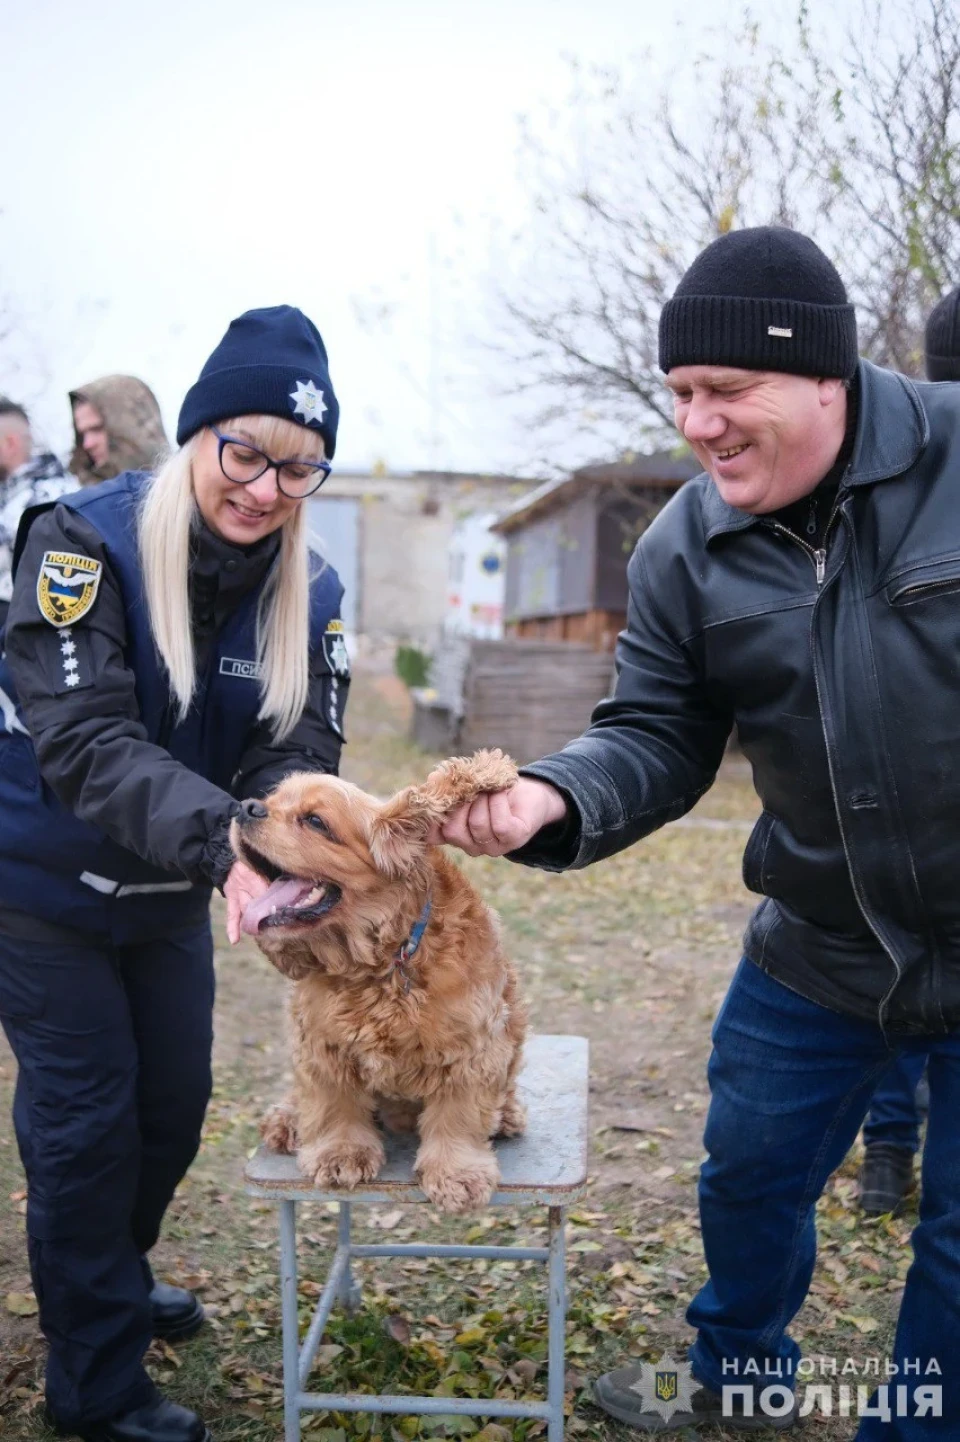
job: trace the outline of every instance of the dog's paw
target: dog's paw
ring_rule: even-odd
[[[452,1214],[460,1214],[486,1207],[499,1181],[499,1172],[495,1159],[481,1155],[458,1168],[446,1168],[425,1164],[419,1174],[420,1183],[429,1200],[443,1211]]]
[[[503,1138],[517,1137],[524,1134],[526,1127],[526,1110],[516,1097],[510,1097],[504,1104],[496,1131],[493,1135]]]
[[[292,1155],[296,1153],[298,1145],[296,1110],[288,1103],[282,1102],[270,1107],[260,1124],[260,1135],[269,1149],[280,1154]]]
[[[336,1187],[352,1189],[375,1179],[384,1163],[385,1153],[379,1141],[341,1141],[322,1141],[302,1148],[298,1154],[298,1161],[301,1172],[308,1177],[319,1187]]]

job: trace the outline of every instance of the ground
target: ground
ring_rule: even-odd
[[[705,1076],[710,1026],[735,965],[750,900],[740,881],[740,857],[757,805],[745,762],[732,756],[696,812],[625,854],[583,873],[558,877],[484,859],[465,864],[501,917],[539,1031],[584,1034],[591,1046],[591,1175],[586,1197],[569,1227],[568,1431],[578,1438],[620,1442],[636,1435],[608,1420],[589,1401],[589,1378],[625,1358],[655,1359],[668,1350],[681,1357],[690,1336],[682,1312],[705,1276],[697,1220],[695,1185],[707,1099]],[[158,1275],[200,1292],[211,1323],[188,1345],[151,1349],[150,1370],[169,1394],[202,1412],[219,1442],[272,1442],[282,1434],[275,1208],[246,1198],[240,1175],[264,1107],[281,1089],[285,1066],[282,1013],[285,984],[251,942],[227,947],[217,907],[218,987],[214,1092],[199,1158],[176,1197],[153,1260]],[[313,1388],[520,1397],[539,1395],[545,1374],[544,1294],[537,1264],[369,1261],[360,1265],[364,1304],[353,1319],[334,1313],[312,1379]],[[856,1157],[850,1157],[820,1204],[820,1259],[811,1294],[792,1330],[807,1355],[863,1360],[885,1355],[909,1257],[911,1217],[865,1224],[855,1209]],[[42,1420],[42,1344],[25,1260],[23,1180],[9,1118],[16,1066],[0,1035],[0,1435],[15,1442],[53,1442]],[[431,760],[406,743],[407,694],[395,677],[369,671],[355,680],[344,774],[382,796],[425,773]],[[516,1442],[544,1431],[540,1423],[486,1424],[469,1419],[317,1414],[304,1425],[304,1436],[322,1442],[380,1434],[389,1442],[422,1437],[483,1434],[479,1442]],[[535,1242],[543,1237],[541,1215],[503,1211],[457,1227],[420,1208],[370,1209],[363,1239],[424,1237]],[[337,1222],[330,1211],[308,1216],[300,1288],[304,1319],[318,1292]],[[850,1442],[854,1420],[811,1416],[805,1432],[825,1442]],[[700,1435],[715,1442],[729,1434],[716,1428]]]

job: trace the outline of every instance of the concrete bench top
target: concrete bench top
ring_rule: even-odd
[[[495,1148],[501,1172],[501,1182],[491,1204],[533,1203],[565,1207],[578,1199],[586,1183],[588,1147],[587,1116],[588,1072],[588,1041],[580,1036],[538,1035],[527,1038],[518,1090],[529,1114],[525,1136],[495,1141]],[[353,1191],[316,1188],[301,1175],[294,1157],[277,1154],[261,1145],[245,1167],[246,1189],[251,1196],[273,1200],[384,1202],[423,1202],[427,1200],[413,1178],[412,1168],[418,1137],[384,1132],[387,1158],[379,1177],[367,1187]]]

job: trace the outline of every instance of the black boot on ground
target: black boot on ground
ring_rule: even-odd
[[[864,1215],[874,1217],[888,1213],[899,1214],[913,1181],[913,1154],[910,1150],[883,1142],[876,1142],[866,1147],[860,1175],[860,1205]]]
[[[88,1424],[76,1432],[57,1427],[60,1436],[77,1436],[84,1442],[213,1442],[212,1435],[198,1415],[160,1396],[140,1407],[118,1415],[107,1421]]]
[[[180,1341],[192,1336],[202,1327],[205,1317],[203,1306],[195,1295],[187,1290],[160,1282],[155,1282],[150,1293],[154,1337],[167,1341]]]

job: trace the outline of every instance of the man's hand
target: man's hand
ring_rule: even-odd
[[[524,845],[545,825],[562,820],[567,812],[567,804],[561,793],[551,785],[534,778],[522,777],[507,791],[483,794],[462,806],[431,828],[427,843],[434,845],[445,843],[457,846],[469,855],[501,856]]]
[[[263,894],[268,888],[270,883],[245,863],[238,860],[233,865],[223,885],[223,893],[227,902],[227,933],[230,944],[234,945],[240,940],[242,915],[248,904]]]

